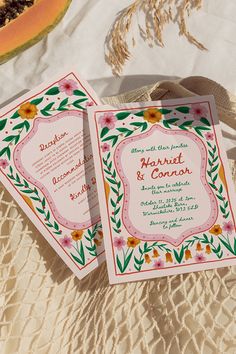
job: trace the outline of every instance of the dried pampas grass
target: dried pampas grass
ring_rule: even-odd
[[[199,10],[202,5],[202,0],[136,0],[129,6],[120,12],[106,38],[105,51],[106,60],[112,68],[113,74],[119,75],[122,71],[125,62],[129,59],[131,54],[129,49],[129,45],[131,42],[135,46],[135,38],[130,34],[135,15],[143,12],[145,24],[142,26],[138,24],[139,31],[142,38],[152,46],[154,43],[162,47],[164,46],[162,33],[164,28],[168,23],[172,22],[178,25],[179,29],[179,34],[185,36],[189,42],[193,44],[202,50],[207,49],[187,30],[186,17],[190,15],[193,10]]]

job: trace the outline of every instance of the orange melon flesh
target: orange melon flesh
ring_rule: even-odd
[[[53,28],[63,16],[67,9],[71,1],[72,0],[38,0],[38,1],[15,19],[0,29],[0,62],[4,62],[14,55],[32,45],[42,38],[46,34],[53,29]]]

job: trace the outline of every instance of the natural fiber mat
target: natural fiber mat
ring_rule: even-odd
[[[98,354],[201,354],[236,353],[236,267],[228,267],[219,269],[166,277],[140,282],[109,286],[105,263],[81,281],[76,278],[35,228],[2,185],[0,185],[0,289],[1,323],[0,350],[2,354],[22,353],[51,354],[59,353]],[[143,101],[152,99],[182,97],[197,94],[214,94],[221,120],[235,129],[236,117],[236,99],[220,86],[210,80],[195,77],[182,80],[178,82],[162,82],[152,87],[144,88],[116,97],[104,99],[105,102],[132,101]],[[235,163],[231,161],[232,173],[235,179]]]

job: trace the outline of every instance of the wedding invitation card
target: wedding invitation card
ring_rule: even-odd
[[[236,198],[226,155],[222,142],[221,132],[213,97],[206,96],[155,102],[126,104],[118,107],[109,106],[89,107],[89,119],[100,205],[109,278],[112,284],[145,279],[220,267],[236,264],[236,243],[235,222]]]
[[[71,72],[39,87],[23,96],[3,109],[0,118],[0,180],[42,234],[70,268],[80,279],[96,267],[104,259],[103,236],[101,225],[93,158],[86,107],[98,104],[99,100],[89,85],[78,77],[77,73]]]

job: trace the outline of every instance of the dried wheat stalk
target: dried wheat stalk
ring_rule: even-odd
[[[144,40],[148,41],[151,47],[154,43],[163,47],[164,46],[162,34],[165,26],[170,22],[176,23],[179,28],[179,34],[185,36],[189,42],[195,45],[202,50],[207,49],[187,30],[186,17],[190,15],[193,10],[198,10],[201,8],[203,0],[136,0],[129,6],[120,12],[106,38],[105,51],[106,60],[112,68],[113,74],[119,75],[122,71],[125,62],[129,59],[131,54],[129,48],[130,40],[134,46],[135,44],[135,40],[134,36],[129,36],[135,15],[139,13],[143,13],[145,17],[145,26],[138,25],[140,34]]]

